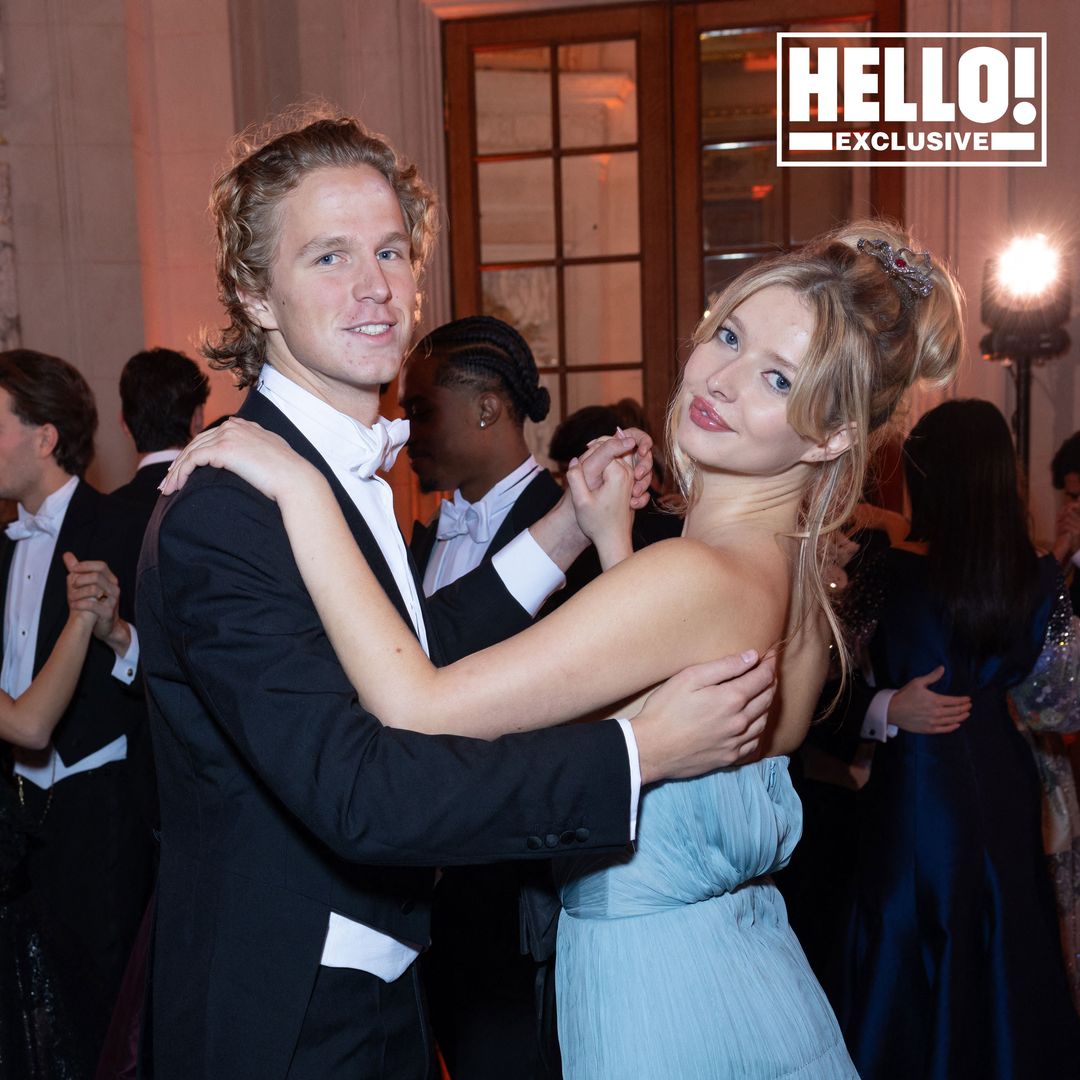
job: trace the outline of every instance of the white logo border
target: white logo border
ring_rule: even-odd
[[[884,168],[1045,167],[1047,163],[1047,32],[908,32],[888,31],[808,33],[804,31],[780,31],[776,32],[777,80],[776,167],[793,168],[805,167],[824,168]],[[790,161],[783,159],[783,107],[784,71],[782,39],[789,38],[830,38],[849,39],[865,38],[882,39],[928,38],[940,40],[963,39],[1038,39],[1041,47],[1041,159],[1037,161]]]

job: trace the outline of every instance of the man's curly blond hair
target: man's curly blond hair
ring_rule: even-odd
[[[259,132],[239,135],[233,146],[233,165],[214,182],[209,205],[217,233],[217,271],[219,295],[230,323],[216,334],[204,336],[202,351],[214,369],[232,369],[241,388],[255,384],[266,353],[266,331],[248,314],[241,296],[265,297],[271,283],[271,270],[280,237],[280,203],[310,172],[327,167],[370,166],[382,174],[398,197],[410,243],[410,258],[417,280],[430,257],[437,229],[436,199],[413,165],[401,158],[385,138],[366,129],[356,118],[322,115],[313,119],[311,110],[285,113]]]

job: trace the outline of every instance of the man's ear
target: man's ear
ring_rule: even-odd
[[[245,311],[250,319],[264,330],[278,330],[276,319],[266,297],[238,289],[238,296]]]
[[[856,432],[854,424],[849,424],[839,429],[822,442],[808,450],[800,460],[809,463],[821,463],[833,460],[850,450],[856,441]]]
[[[481,427],[491,427],[499,418],[503,411],[503,403],[500,397],[492,392],[484,392],[479,395],[477,402],[480,423]]]
[[[58,429],[51,423],[45,423],[37,427],[35,439],[35,449],[39,458],[46,459],[53,455],[59,440]]]

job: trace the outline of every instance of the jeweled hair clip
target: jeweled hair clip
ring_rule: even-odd
[[[932,276],[933,263],[929,252],[913,252],[905,247],[895,251],[887,241],[861,238],[857,241],[857,249],[877,259],[887,274],[901,282],[914,293],[922,297],[928,296],[934,287]]]

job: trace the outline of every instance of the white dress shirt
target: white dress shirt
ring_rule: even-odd
[[[0,687],[13,698],[23,694],[32,682],[42,601],[48,572],[55,555],[57,538],[79,481],[73,477],[44,500],[36,515],[31,515],[20,504],[18,521],[39,523],[45,527],[15,541],[5,600],[3,662],[0,671]],[[15,772],[44,789],[72,775],[127,758],[127,738],[123,735],[78,762],[65,763],[54,747],[44,752],[16,751]],[[123,656],[116,656],[112,676],[129,685],[133,682],[138,664],[139,647],[136,630],[131,626],[131,646]]]
[[[517,500],[542,469],[531,454],[524,462],[496,484],[474,505],[466,501],[458,489],[452,499],[442,502],[435,527],[437,535],[424,574],[424,593],[429,597],[440,588],[455,581],[481,564],[492,540],[506,519]]]
[[[265,364],[257,389],[280,409],[325,459],[372,532],[392,572],[422,645],[428,651],[426,630],[405,544],[394,517],[391,487],[378,475],[362,476],[352,467],[358,458],[369,457],[374,444],[386,443],[390,423],[380,418],[377,428],[368,428],[337,410]],[[331,911],[321,962],[325,966],[364,970],[390,982],[400,976],[418,955],[419,949],[411,943],[402,942],[371,927]],[[498,554],[504,558],[492,561],[510,593],[534,615],[548,595],[565,581],[561,572],[527,532]],[[631,768],[638,764],[635,744]],[[408,421],[395,421],[393,425],[405,425]],[[536,578],[546,583],[538,589]]]

